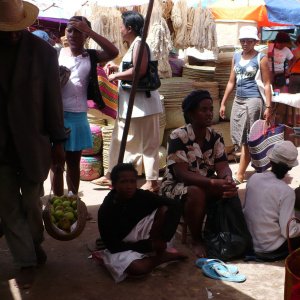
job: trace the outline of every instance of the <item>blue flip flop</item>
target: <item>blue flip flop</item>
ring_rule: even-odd
[[[203,266],[207,264],[216,264],[216,263],[220,264],[219,268],[222,268],[223,265],[223,271],[226,272],[230,271],[229,272],[234,275],[238,273],[239,272],[237,266],[230,264],[226,264],[222,261],[218,259],[201,258],[197,259],[195,263],[197,267],[199,267],[201,270]]]
[[[243,282],[246,280],[246,276],[241,274],[232,274],[229,270],[226,264],[214,263],[216,264],[210,263],[212,264],[207,264],[203,265],[202,270],[205,275],[213,279],[221,280],[224,281],[239,282]]]

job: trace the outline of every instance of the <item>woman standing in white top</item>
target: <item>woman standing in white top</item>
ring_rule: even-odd
[[[159,93],[155,90],[150,92],[137,92],[135,98],[129,132],[127,139],[124,162],[133,162],[140,175],[144,167],[146,182],[141,188],[156,192],[158,191],[159,155],[158,157],[160,141],[159,136],[160,132],[159,121],[159,115],[162,111],[162,106]],[[135,70],[135,66],[140,45],[141,36],[144,25],[144,19],[142,15],[133,11],[127,11],[122,14],[123,23],[120,30],[123,40],[128,44],[129,48],[127,52],[123,58],[122,62],[133,62],[133,67],[123,71],[121,63],[120,69],[116,66],[110,66],[110,72],[117,72],[109,75],[109,81],[122,80],[128,80],[132,82]],[[103,177],[103,181],[109,182],[111,170],[117,163],[121,140],[125,123],[130,93],[130,90],[124,89],[119,85],[119,105],[118,116],[112,136],[110,148],[110,152],[108,173]],[[140,76],[142,77],[146,74],[148,66],[148,53],[147,47],[145,47],[140,68]],[[150,53],[150,59],[152,59],[152,53]]]
[[[114,58],[118,55],[118,49],[109,41],[92,30],[90,22],[84,17],[78,16],[74,16],[69,20],[66,30],[66,35],[69,46],[61,49],[59,57],[59,64],[65,66],[71,70],[70,78],[62,89],[62,93],[64,114],[64,123],[65,127],[70,129],[70,135],[65,144],[65,161],[67,168],[67,179],[68,191],[77,195],[80,181],[80,162],[82,149],[92,148],[92,138],[87,116],[87,100],[92,99],[98,104],[99,108],[103,108],[104,104],[99,89],[96,68],[99,62],[106,62]],[[63,184],[63,177],[64,165],[52,165],[53,177],[53,190],[55,195],[63,195],[64,191]],[[85,49],[84,45],[88,36],[96,41],[104,51],[98,51],[90,49]]]

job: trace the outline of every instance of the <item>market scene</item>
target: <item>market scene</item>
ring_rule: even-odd
[[[300,300],[300,0],[52,0],[0,0],[0,300],[143,300],[235,299],[250,300]]]

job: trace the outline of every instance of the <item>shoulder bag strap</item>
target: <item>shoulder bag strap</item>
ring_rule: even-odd
[[[274,44],[272,52],[271,61],[272,59],[272,72],[275,73],[274,60],[274,52],[275,44]]]
[[[148,44],[146,43],[145,42],[145,46],[147,50],[148,54],[148,63],[150,60],[150,49]],[[132,51],[131,62],[132,64],[133,62],[133,53],[135,46],[134,44]],[[137,41],[135,44],[139,42],[141,41]]]

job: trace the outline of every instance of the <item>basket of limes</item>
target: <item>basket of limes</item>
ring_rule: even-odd
[[[49,199],[43,212],[43,217],[45,228],[49,235],[58,240],[65,241],[71,240],[79,236],[85,227],[87,215],[87,209],[85,203],[77,196],[54,196]]]

